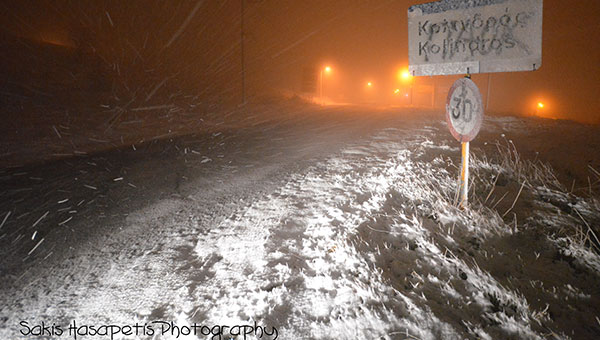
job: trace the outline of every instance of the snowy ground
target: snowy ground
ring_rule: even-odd
[[[360,108],[344,108],[260,122],[242,129],[223,124],[222,129],[148,142],[123,148],[21,168],[5,169],[0,176],[3,186],[0,221],[1,270],[0,339],[69,339],[68,324],[95,326],[116,325],[114,339],[335,339],[590,339],[600,337],[600,260],[597,236],[600,230],[599,181],[598,128],[566,123],[510,117],[488,117],[480,136],[473,144],[471,208],[465,211],[455,206],[456,180],[459,164],[459,146],[449,134],[441,113],[392,110],[372,113]],[[564,143],[549,147],[546,141],[559,133],[568,134]],[[170,322],[184,332],[161,331]],[[198,325],[196,336],[182,334],[194,325]],[[81,337],[77,339],[111,339],[110,335]],[[125,326],[141,325],[127,336]],[[42,322],[51,328],[38,337]],[[244,336],[256,324],[264,328]],[[578,142],[577,155],[568,154]],[[555,166],[555,172],[541,159]]]

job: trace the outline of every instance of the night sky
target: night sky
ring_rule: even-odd
[[[241,101],[241,0],[223,1],[12,1],[1,4],[1,37],[4,46],[0,61],[6,96],[34,97],[36,92],[59,93],[83,86],[81,76],[96,84],[90,88],[112,93],[125,102],[134,97],[149,100],[156,95],[165,98],[171,93],[185,93],[207,101],[233,104]],[[424,1],[245,0],[244,23],[244,46],[247,93],[250,99],[273,93],[301,91],[302,74],[308,69],[330,64],[334,70],[323,85],[327,95],[337,102],[388,104],[393,103],[390,95],[396,86],[398,71],[408,66],[407,35],[407,7]],[[600,123],[599,100],[600,25],[597,18],[600,13],[600,1],[584,0],[574,3],[557,0],[545,0],[544,5],[543,40],[543,65],[539,71],[495,74],[491,76],[490,112],[533,114],[538,100],[545,103],[543,115],[554,118],[565,118],[591,123]],[[435,83],[438,88],[435,102],[441,109],[448,86],[459,76],[416,78],[416,86]],[[488,74],[473,76],[484,96],[488,85]],[[378,94],[364,94],[364,83],[372,81]],[[73,75],[74,82],[66,80],[70,71]],[[46,76],[29,76],[30,71]]]

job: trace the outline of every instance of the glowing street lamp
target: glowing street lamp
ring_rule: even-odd
[[[536,106],[536,110],[535,112],[536,116],[540,116],[540,111],[545,107],[544,103],[540,101],[541,102],[538,102]]]
[[[409,72],[408,70],[402,70],[400,76],[403,81],[410,81],[412,77]]]
[[[373,86],[372,82],[368,81],[370,82],[367,82],[367,87],[372,87]]]
[[[319,90],[320,94],[319,93],[321,104],[323,104],[323,75],[324,73],[328,74],[331,73],[332,69],[330,66],[326,66],[320,70],[320,87],[319,85],[320,91]]]
[[[409,95],[410,100],[410,104],[412,107],[413,93],[413,77],[410,73],[408,69],[403,69],[398,73],[400,80],[404,83],[408,83],[410,86],[410,97]]]

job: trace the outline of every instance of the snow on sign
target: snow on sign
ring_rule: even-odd
[[[481,94],[475,83],[471,79],[465,78],[461,78],[456,81],[451,88],[448,94],[446,102],[446,120],[451,133],[460,143],[469,142],[478,134],[481,127],[483,118],[483,111]]]
[[[409,71],[414,76],[521,71],[532,71],[541,67],[542,53],[542,18],[543,0],[444,0],[412,6],[408,10],[409,62]]]

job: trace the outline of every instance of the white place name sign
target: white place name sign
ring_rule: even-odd
[[[412,6],[408,10],[409,62],[409,72],[415,76],[487,73],[491,72],[532,71],[540,68],[542,60],[542,20],[543,0],[443,0],[435,2]]]

